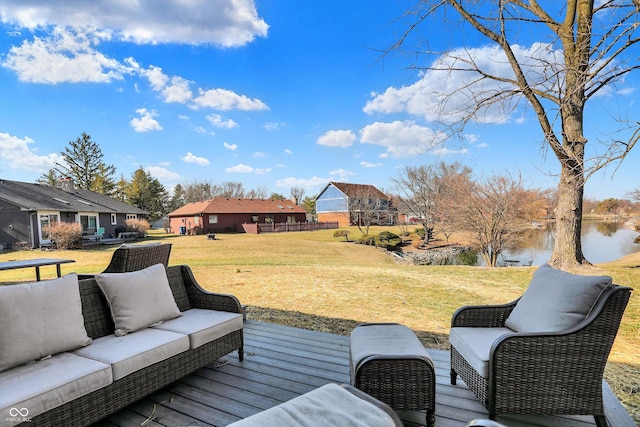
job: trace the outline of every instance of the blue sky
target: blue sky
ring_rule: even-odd
[[[532,112],[520,109],[497,124],[471,123],[462,139],[433,148],[440,135],[434,120],[435,104],[427,89],[441,83],[436,75],[422,74],[411,67],[435,59],[400,53],[384,55],[380,52],[393,45],[407,27],[414,0],[330,0],[322,1],[236,0],[196,1],[161,0],[130,2],[67,0],[63,1],[5,0],[0,5],[0,178],[32,182],[60,161],[60,152],[85,131],[100,145],[106,163],[115,165],[118,174],[128,179],[141,166],[171,190],[177,183],[241,181],[246,189],[262,188],[288,196],[291,187],[303,187],[308,195],[316,195],[330,180],[374,185],[392,191],[391,179],[405,167],[458,161],[472,168],[478,177],[507,173],[522,175],[528,188],[556,188],[557,159],[545,150],[539,127]],[[616,114],[636,115],[637,80],[629,79],[595,100],[587,117],[587,137],[595,147],[600,136],[611,132]],[[474,48],[480,59],[493,55],[475,35],[444,24],[426,24],[407,42],[406,49],[443,49]],[[613,167],[590,178],[584,196],[593,198],[622,197],[640,186],[640,149],[636,149],[612,175]],[[537,40],[522,37],[522,50],[526,53]]]

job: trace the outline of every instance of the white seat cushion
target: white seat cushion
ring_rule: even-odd
[[[183,312],[181,317],[164,322],[152,328],[188,335],[190,342],[190,348],[193,349],[233,332],[243,328],[242,314],[203,309],[191,309]]]
[[[513,334],[514,332],[508,328],[495,327],[489,328],[467,327],[455,327],[450,329],[449,340],[450,343],[474,369],[484,378],[488,378],[488,363],[492,344],[500,337],[506,334]]]
[[[73,352],[78,355],[96,360],[111,365],[113,372],[113,380],[115,381],[141,369],[185,351],[189,350],[189,336],[172,332],[148,328],[122,336],[110,335],[95,339],[91,345]]]
[[[17,367],[0,373],[0,425],[15,425],[22,421],[23,417],[34,417],[112,383],[112,371],[109,365],[69,353],[61,353],[49,358]],[[17,409],[10,413],[11,408]]]
[[[336,384],[328,384],[319,388],[276,406],[229,425],[235,427],[283,427],[288,426],[311,427],[392,427],[396,425],[390,415],[373,404],[358,397]]]
[[[432,360],[427,351],[412,330],[406,326],[398,324],[364,324],[356,327],[350,335],[350,343],[351,359],[354,367],[358,365],[366,358],[370,356],[383,357],[395,357],[418,358],[426,360]]]

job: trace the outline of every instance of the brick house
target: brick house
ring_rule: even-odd
[[[368,221],[370,225],[382,225],[393,224],[395,220],[395,211],[392,206],[391,198],[379,190],[375,186],[364,184],[355,184],[335,182],[330,182],[319,194],[316,198],[316,211],[319,222],[338,222],[339,227],[347,227],[359,222]]]
[[[189,203],[168,214],[169,220],[170,232],[176,234],[199,234],[223,232],[244,232],[243,224],[271,223],[294,223],[306,221],[307,213],[305,209],[288,200],[256,199],[213,198],[206,201]]]

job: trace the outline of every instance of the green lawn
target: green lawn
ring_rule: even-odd
[[[445,347],[452,313],[461,305],[509,302],[518,297],[526,287],[536,267],[495,268],[459,266],[418,266],[397,264],[394,258],[375,248],[345,242],[343,238],[333,238],[333,229],[320,231],[254,235],[240,234],[218,234],[216,240],[209,240],[204,236],[173,236],[152,230],[148,238],[173,243],[170,264],[186,264],[191,267],[199,283],[208,290],[233,294],[249,307],[249,314],[268,315],[267,319],[302,327],[323,328],[336,324],[335,332],[348,333],[348,327],[338,327],[364,321],[402,322],[424,336],[430,336],[434,346]],[[631,412],[638,412],[640,400],[637,396],[640,373],[637,357],[640,352],[640,303],[636,292],[631,299],[610,357],[607,379]],[[91,249],[47,252],[25,251],[0,254],[0,261],[50,256],[75,259],[75,263],[62,266],[62,272],[95,273],[105,268],[115,247],[98,247]],[[610,274],[616,283],[637,288],[640,269],[640,253],[619,261],[595,266],[592,274]],[[31,269],[0,272],[0,282],[16,282],[35,279]],[[43,267],[43,278],[55,276],[55,267]],[[354,227],[350,238],[358,237],[359,233]],[[400,232],[396,227],[390,227],[389,231]],[[378,233],[381,229],[373,229],[370,234]]]

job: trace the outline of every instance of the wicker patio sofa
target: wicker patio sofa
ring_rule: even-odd
[[[490,419],[495,420],[498,414],[542,414],[593,415],[599,427],[607,427],[604,412],[602,386],[604,369],[632,289],[614,284],[609,276],[580,276],[557,270],[545,264],[536,271],[527,290],[518,300],[502,305],[468,306],[458,309],[453,315],[450,334],[451,354],[451,384],[455,385],[458,374],[487,408]]]
[[[0,366],[0,380],[3,390],[0,396],[0,426],[16,425],[25,420],[25,426],[84,426],[95,422],[121,409],[233,351],[238,349],[239,360],[243,361],[243,336],[241,306],[235,296],[210,293],[199,286],[188,266],[182,265],[167,267],[156,265],[137,272],[106,275],[77,281],[74,285],[80,300],[85,334],[90,340],[80,343],[79,347],[32,362],[13,367]],[[146,326],[138,330],[124,330],[127,321],[114,312],[117,302],[104,288],[103,277],[111,278],[125,288],[136,287],[135,279],[152,270],[157,277],[158,267],[164,272],[168,285],[165,293],[173,302],[174,318]],[[64,365],[70,361],[105,366],[93,374],[100,376],[92,379],[93,384],[79,373],[79,379],[60,380],[56,377],[74,375],[73,370],[82,371],[74,365]],[[2,288],[26,286],[38,293],[51,293],[41,299],[56,298],[52,293],[59,281],[68,281],[71,274],[51,281],[7,286]],[[68,311],[74,308],[51,304],[47,317],[51,318],[50,330],[56,329],[55,310]],[[164,306],[154,298],[150,298],[149,311],[152,315]],[[63,325],[64,334],[73,326]],[[155,341],[162,337],[162,349]],[[111,357],[122,358],[117,362],[110,362]],[[62,384],[50,384],[54,381],[68,381]],[[0,343],[5,338],[0,330]],[[155,286],[156,280],[146,280]],[[22,320],[30,320],[27,314]]]

